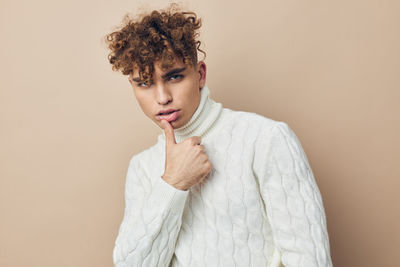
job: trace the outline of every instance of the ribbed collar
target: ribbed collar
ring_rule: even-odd
[[[206,84],[200,91],[201,97],[200,102],[195,112],[191,118],[186,124],[181,127],[174,130],[176,142],[179,143],[189,137],[194,136],[200,136],[204,138],[212,127],[215,122],[219,116],[223,108],[221,103],[216,102],[210,98],[210,93],[209,89]],[[158,136],[158,140],[165,141],[165,134],[162,128],[162,133]]]

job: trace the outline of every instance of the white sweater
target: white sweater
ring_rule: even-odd
[[[125,190],[125,211],[113,252],[113,260],[116,267],[154,267],[158,266],[185,267],[210,267],[214,266],[227,267],[257,267],[276,266],[297,267],[332,266],[326,218],[320,193],[305,153],[298,138],[285,122],[276,121],[251,112],[235,111],[224,107],[210,98],[208,86],[204,86],[201,91],[201,102],[188,123],[175,131],[175,138],[178,143],[191,136],[200,136],[213,169],[204,183],[195,185],[186,191],[177,189],[164,181],[160,176],[164,173],[165,155],[165,136],[163,130],[156,144],[132,157],[127,172]]]

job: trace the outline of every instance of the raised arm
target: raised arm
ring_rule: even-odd
[[[271,225],[275,245],[281,256],[281,262],[285,267],[332,267],[326,218],[321,195],[305,153],[296,135],[285,122],[279,122],[271,130],[270,134],[265,134],[269,137],[262,138],[257,149],[254,168],[259,180],[261,193],[264,201],[267,215]]]
[[[133,157],[129,165],[126,178],[125,191],[125,210],[124,215],[115,244],[113,252],[113,259],[115,267],[134,267],[138,266],[145,267],[168,267],[174,253],[175,245],[180,229],[182,216],[188,191],[179,190],[167,183],[160,177],[148,177],[139,162]]]

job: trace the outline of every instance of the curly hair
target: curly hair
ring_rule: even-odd
[[[197,63],[197,50],[203,53],[205,59],[206,53],[198,47],[200,47],[201,41],[195,39],[199,36],[198,30],[201,26],[201,19],[193,12],[186,12],[180,11],[176,4],[172,3],[167,9],[158,11],[154,10],[149,14],[144,13],[139,15],[137,19],[132,19],[127,13],[124,17],[122,26],[115,31],[105,36],[106,43],[111,51],[108,56],[108,59],[111,64],[114,71],[121,71],[123,75],[128,75],[132,74],[134,69],[138,67],[140,79],[146,82],[151,80],[154,72],[154,62],[161,60],[161,67],[164,71],[172,66],[176,57],[183,60],[184,64],[190,66],[195,66]]]

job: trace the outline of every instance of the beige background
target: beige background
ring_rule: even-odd
[[[327,215],[333,263],[339,267],[397,266],[400,243],[399,227],[400,129],[400,51],[400,5],[398,1],[369,1],[363,0],[319,1],[315,0],[221,1],[204,0],[185,2],[187,7],[196,11],[203,20],[201,39],[207,54],[207,82],[213,98],[229,108],[255,112],[273,119],[287,122],[299,137],[307,154],[322,195]],[[1,65],[0,116],[0,267],[112,266],[112,250],[124,209],[123,190],[129,158],[154,143],[161,130],[142,114],[125,76],[112,71],[106,58],[107,52],[101,38],[117,26],[126,12],[135,12],[143,1],[52,1],[48,0],[24,1],[0,0]],[[149,7],[165,7],[168,1],[153,1]]]

